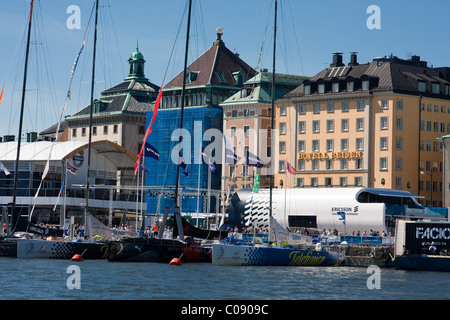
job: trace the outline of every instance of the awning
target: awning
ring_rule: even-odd
[[[362,192],[367,192],[381,196],[397,197],[418,198],[424,198],[423,196],[415,195],[407,191],[403,190],[392,189],[382,188],[366,188],[361,191]]]

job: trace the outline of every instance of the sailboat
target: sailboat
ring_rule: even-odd
[[[273,176],[271,173],[270,179],[269,208],[269,243],[265,244],[259,239],[256,236],[251,244],[212,244],[212,264],[217,265],[258,266],[332,266],[339,265],[344,258],[343,254],[337,251],[321,250],[311,250],[299,245],[290,244],[291,237],[276,221],[272,216],[272,198]],[[273,131],[274,125],[275,75],[276,32],[277,28],[277,0],[275,0],[274,33],[272,87],[271,128]],[[273,151],[271,154],[271,166],[275,162],[273,161]]]
[[[179,151],[178,156],[178,160],[175,193],[174,227],[172,237],[173,239],[163,239],[164,225],[158,228],[163,232],[159,232],[157,238],[132,237],[128,238],[123,238],[118,241],[110,242],[108,261],[137,262],[170,262],[172,259],[177,258],[184,262],[211,262],[211,247],[203,245],[195,240],[197,239],[205,239],[203,240],[224,238],[227,234],[219,231],[201,230],[187,221],[181,216],[179,202],[180,160],[181,156]],[[191,14],[192,0],[189,0],[186,43],[185,52],[183,79],[186,79]],[[180,136],[180,142],[183,122],[185,95],[185,81],[183,81],[181,97]],[[166,210],[162,221],[167,221],[168,213]],[[153,118],[157,112],[154,109]]]

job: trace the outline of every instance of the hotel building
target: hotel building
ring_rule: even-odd
[[[423,197],[419,199],[424,205],[440,207],[443,203],[443,163],[442,142],[436,138],[450,133],[450,68],[431,68],[416,55],[407,61],[393,56],[376,58],[370,63],[358,64],[356,53],[352,53],[349,64],[344,65],[342,54],[335,53],[330,67],[323,70],[277,101],[276,112],[276,127],[280,132],[277,154],[278,168],[274,181],[276,186],[299,187],[338,187],[355,186],[402,189]],[[295,167],[295,173],[286,175],[286,160]]]

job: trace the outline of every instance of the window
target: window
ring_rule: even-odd
[[[345,177],[340,177],[340,186],[342,187],[346,187],[347,185],[347,178]]]
[[[357,101],[357,111],[364,111],[364,101]]]
[[[355,186],[362,186],[362,177],[355,177],[355,178],[354,182]]]
[[[334,132],[334,120],[327,120],[327,132]]]
[[[402,169],[402,158],[400,157],[396,157],[395,164],[395,168],[397,171],[401,171]]]
[[[313,159],[311,162],[311,169],[317,171],[315,170],[319,170],[319,160],[317,159]]]
[[[387,150],[388,148],[388,138],[386,137],[380,137],[380,150]]]
[[[364,146],[364,142],[363,138],[356,138],[356,149],[359,150],[363,150]]]
[[[311,177],[311,185],[312,187],[316,187],[318,186],[318,182],[317,178],[313,177],[312,179]]]
[[[349,103],[347,102],[342,102],[341,107],[342,112],[349,112]]]
[[[237,110],[232,110],[232,117],[237,117],[238,115],[238,114]]]
[[[369,80],[363,80],[362,83],[362,90],[369,90]]]
[[[320,112],[320,104],[314,104],[313,107],[313,113],[315,114],[319,114]]]
[[[420,81],[417,82],[418,86],[418,91],[421,92],[426,92],[426,82]]]
[[[279,130],[279,134],[284,135],[286,134],[286,123],[284,122],[280,122]]]
[[[381,157],[379,162],[380,168],[380,170],[387,170],[387,158],[385,157]]]
[[[223,72],[219,71],[214,73],[216,74],[216,75],[220,83],[228,83],[226,78]]]
[[[349,130],[348,125],[348,119],[341,119],[341,131],[343,131],[344,132]]]
[[[381,100],[381,109],[386,110],[388,109],[389,104],[388,102],[390,101],[386,100],[382,99],[384,100]]]
[[[312,151],[314,152],[318,152],[319,150],[319,140],[312,140]]]
[[[304,88],[305,94],[307,94],[307,95],[311,94],[311,86],[309,85],[305,85]]]
[[[116,123],[113,127],[113,133],[116,134],[118,133],[118,126]]]
[[[334,162],[332,159],[326,159],[326,170],[333,170],[333,166]]]
[[[397,109],[399,110],[403,110],[403,100],[401,99],[397,99]]]
[[[280,141],[279,144],[279,153],[281,154],[285,154],[286,152],[286,143],[284,141]]]
[[[340,162],[340,169],[343,170],[347,170],[348,168],[348,159],[341,159]]]
[[[347,83],[347,91],[351,91],[350,92],[354,91],[354,81],[350,81],[348,82]]]
[[[402,149],[402,137],[396,137],[396,150],[401,151]]]
[[[364,118],[357,118],[356,121],[356,130],[359,131],[363,131],[364,129]]]
[[[420,151],[424,151],[424,148],[425,144],[423,140],[420,140],[419,145],[419,149]]]
[[[432,93],[437,94],[441,93],[440,92],[440,84],[438,83],[432,83]]]
[[[363,169],[363,159],[361,158],[356,158],[355,161],[355,169]]]
[[[300,105],[298,110],[299,114],[306,114],[306,105]]]
[[[433,141],[433,151],[435,152],[439,152],[439,142],[435,141]]]
[[[332,185],[332,178],[328,177],[326,177],[325,180],[325,186],[327,187],[331,187]]]
[[[313,125],[313,133],[318,133],[320,130],[320,120],[313,120],[312,127]]]
[[[380,120],[380,129],[383,130],[387,130],[388,128],[388,117],[381,117]]]
[[[439,132],[439,122],[433,122],[433,128],[434,132]]]
[[[103,134],[107,135],[108,133],[108,126],[104,126],[103,129]]]
[[[304,152],[305,150],[305,140],[299,140],[298,143],[298,151],[300,152]]]
[[[97,127],[93,127],[92,130],[93,128],[93,135],[97,135]]]
[[[86,136],[86,128],[82,128],[81,131],[81,136]]]
[[[328,152],[332,152],[334,149],[334,140],[332,139],[327,139],[326,142],[326,149]]]
[[[297,168],[295,169],[302,171],[306,170],[305,169],[305,160],[303,159],[299,159],[297,163]]]
[[[325,91],[325,84],[319,84],[318,87],[318,93],[324,93]]]
[[[334,113],[334,103],[328,103],[327,106],[327,112],[330,113]]]
[[[439,105],[436,105],[435,103],[434,108],[434,112],[439,112]]]
[[[304,187],[304,178],[297,178],[297,187]]]
[[[401,117],[396,117],[396,129],[399,130],[403,130],[403,118]]]
[[[234,179],[236,176],[236,166],[234,165],[230,165],[229,167],[230,177]]]
[[[285,172],[285,160],[279,160],[279,167],[278,169],[280,169],[277,171],[281,172]]]
[[[427,131],[431,132],[432,130],[432,122],[431,121],[427,121]]]
[[[77,135],[77,129],[75,128],[73,129],[72,130],[72,137],[76,137]]]
[[[231,137],[236,137],[236,127],[232,127],[230,128],[231,130]]]
[[[348,139],[341,139],[341,151],[345,151],[348,150]]]
[[[334,82],[333,84],[332,82],[332,91],[335,92],[339,92],[339,84],[338,82]]]
[[[286,116],[286,106],[280,106],[280,116]]]
[[[305,133],[306,126],[305,121],[299,121],[299,123],[298,127],[299,133]]]
[[[402,178],[400,177],[395,177],[395,187],[401,187],[402,185]]]

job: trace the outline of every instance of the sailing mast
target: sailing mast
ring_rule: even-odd
[[[96,49],[97,35],[98,13],[98,8],[99,0],[96,0],[95,22],[94,33],[93,57],[92,70],[91,92],[90,103],[89,133],[88,154],[87,174],[86,189],[85,215],[84,218],[85,231],[86,233],[87,219],[87,215],[89,203],[89,198],[90,176],[91,149],[92,141],[92,124],[94,101],[94,95],[95,73]]]
[[[20,116],[18,137],[17,152],[15,167],[14,185],[13,194],[13,199],[11,216],[13,218],[16,204],[17,191],[18,177],[19,165],[19,161],[21,142],[22,129],[24,108],[25,100],[26,87],[27,77],[28,61],[30,44],[31,28],[33,11],[34,0],[31,0],[30,9],[27,40],[24,73],[22,95]],[[18,222],[20,215],[18,215],[13,230],[14,231]]]
[[[181,102],[180,127],[179,146],[178,154],[177,173],[176,177],[175,200],[175,204],[174,213],[176,221],[179,219],[178,213],[180,213],[179,194],[180,167],[180,156],[181,150],[182,132],[184,111],[185,95],[186,77],[188,53],[190,29],[192,0],[189,1],[187,29],[186,39],[185,54],[184,67],[182,83]],[[177,230],[180,234],[180,239],[182,235],[182,228]]]
[[[277,20],[277,5],[278,1],[275,0],[274,27],[274,33],[273,56],[273,66],[272,81],[271,104],[271,146],[274,139],[273,135],[274,123],[274,116],[275,110],[274,112],[275,90],[275,66],[276,58],[275,60],[276,54],[276,42]],[[270,185],[270,192],[269,215],[269,232],[271,232],[271,228],[270,224],[272,219],[272,202],[273,198],[272,197],[274,166],[274,151],[271,147],[271,162]],[[276,245],[279,245],[278,240]]]

